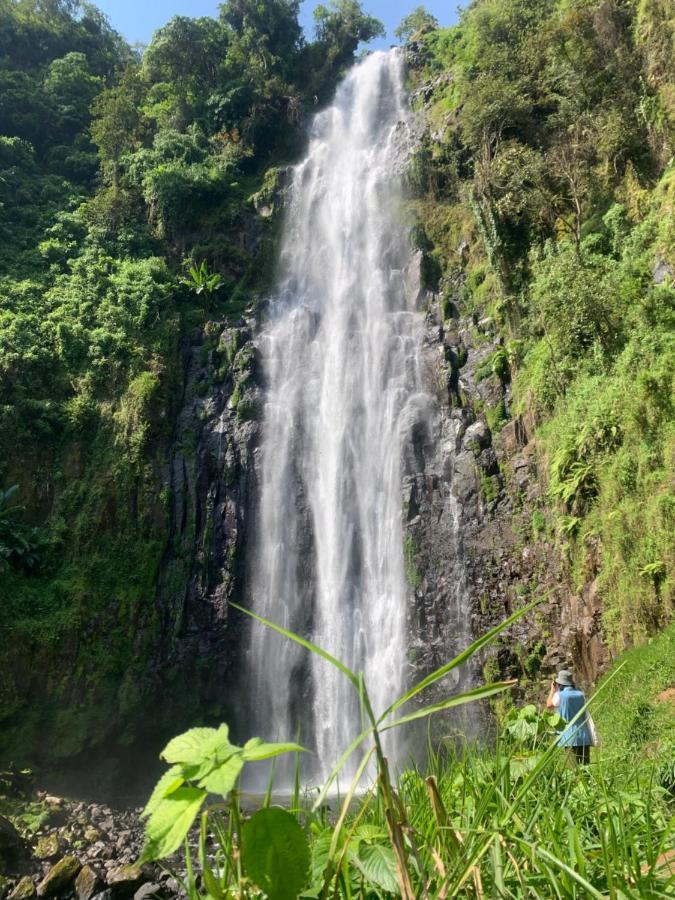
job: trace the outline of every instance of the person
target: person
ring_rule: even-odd
[[[558,739],[558,744],[572,749],[578,763],[585,765],[590,762],[590,747],[592,743],[588,713],[585,711],[578,715],[585,706],[586,700],[583,692],[575,687],[571,670],[563,669],[558,674],[555,680],[551,683],[546,704],[548,709],[555,709],[566,723],[570,723],[561,733]]]

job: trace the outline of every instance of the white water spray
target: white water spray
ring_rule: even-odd
[[[405,287],[412,256],[408,229],[400,216],[400,170],[410,138],[401,53],[373,53],[353,70],[339,88],[334,104],[315,118],[307,158],[294,169],[283,235],[280,272],[269,321],[260,342],[266,384],[257,542],[252,582],[252,608],[261,615],[309,637],[355,671],[363,670],[376,714],[405,687],[407,587],[403,552],[401,450],[430,404],[422,382],[420,355],[423,319]],[[254,623],[249,650],[247,691],[253,706],[253,730],[271,739],[292,739],[298,726],[302,742],[314,747],[323,773],[360,729],[359,707],[353,688],[339,671],[268,629]]]

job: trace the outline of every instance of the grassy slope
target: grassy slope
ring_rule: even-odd
[[[511,415],[524,418],[536,447],[544,493],[530,513],[537,518],[540,537],[556,543],[572,592],[601,598],[605,639],[614,653],[661,630],[673,616],[675,502],[672,491],[675,451],[673,388],[675,284],[675,173],[667,149],[673,142],[672,66],[658,69],[665,21],[659,4],[611,5],[615,24],[614,46],[598,51],[603,39],[593,3],[544,4],[538,12],[526,4],[492,1],[471,8],[458,27],[431,32],[419,38],[422,66],[412,72],[413,84],[433,83],[424,108],[431,132],[419,155],[412,179],[418,193],[417,212],[429,242],[429,255],[442,272],[439,290],[451,292],[462,280],[461,313],[493,323],[504,342],[505,376],[512,386]],[[625,120],[617,135],[624,161],[613,172],[595,146],[585,149],[575,174],[584,180],[579,250],[570,236],[565,184],[556,175],[556,162],[575,123],[568,110],[575,105],[599,143],[607,133],[606,115],[622,117],[633,103],[660,111],[653,119]],[[487,150],[474,122],[501,129],[502,139]],[[482,410],[495,434],[507,419],[502,407]],[[585,92],[566,68],[571,53],[588,83]],[[652,273],[662,263],[672,274],[655,286]],[[660,72],[659,78],[641,82],[640,67]],[[555,72],[555,92],[545,95],[549,73]],[[650,158],[643,153],[650,142],[662,149]],[[456,251],[462,241],[469,243],[462,261]]]

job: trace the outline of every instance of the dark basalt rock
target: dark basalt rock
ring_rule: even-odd
[[[163,478],[169,505],[170,538],[159,576],[157,603],[162,617],[161,646],[154,655],[152,672],[161,718],[175,730],[192,722],[200,709],[221,710],[220,717],[233,721],[224,685],[231,683],[240,632],[228,601],[242,599],[247,521],[252,501],[252,465],[260,427],[253,417],[259,393],[256,381],[256,354],[252,339],[256,322],[244,319],[236,325],[215,321],[194,332],[184,351],[184,386]],[[166,677],[171,677],[171,685],[164,687]]]
[[[70,889],[78,874],[81,868],[81,864],[75,856],[69,855],[64,857],[52,866],[37,887],[37,897],[52,897],[60,895]]]
[[[12,823],[6,818],[0,815],[0,860],[12,860],[24,854],[26,850],[25,843],[21,836]]]
[[[90,900],[98,891],[102,884],[102,879],[100,874],[92,865],[86,864],[80,871],[75,881],[75,890],[78,900]]]
[[[36,895],[36,888],[32,878],[28,875],[24,875],[8,896],[8,900],[32,900]]]

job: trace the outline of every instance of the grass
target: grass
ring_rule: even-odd
[[[632,739],[630,731],[617,729],[615,745],[594,751],[591,766],[579,768],[556,742],[557,715],[539,715],[534,706],[512,711],[502,724],[493,746],[459,746],[454,736],[429,749],[424,767],[413,764],[394,782],[381,748],[379,733],[405,720],[424,718],[472,698],[468,694],[401,714],[430,685],[499,635],[506,623],[479,639],[460,655],[413,687],[380,716],[374,715],[363,679],[319,648],[269,622],[260,620],[337,667],[358,691],[367,725],[315,797],[302,796],[297,775],[288,810],[271,809],[273,771],[263,807],[249,818],[242,811],[235,779],[226,774],[234,764],[238,775],[248,752],[256,753],[255,739],[243,748],[228,746],[210,755],[210,747],[223,742],[222,731],[195,729],[169,743],[164,754],[168,762],[181,762],[175,748],[180,745],[185,751],[180,778],[196,786],[176,789],[176,765],[160,782],[148,807],[148,843],[144,858],[167,856],[177,848],[194,818],[192,814],[176,829],[171,806],[207,801],[203,775],[228,782],[221,801],[205,806],[196,853],[185,841],[186,891],[191,900],[266,897],[270,900],[290,900],[294,897],[357,900],[400,896],[408,900],[423,898],[604,898],[623,900],[674,896],[675,783],[664,776],[664,745],[652,746],[652,752],[630,756],[617,752],[619,740],[627,750]],[[637,705],[668,681],[668,665],[655,666],[670,637],[665,633],[662,640],[634,653],[604,681],[598,723],[607,729],[624,690]],[[355,778],[333,812],[325,802],[340,768],[357,749],[362,754]],[[377,777],[356,801],[360,779],[372,760],[376,761]],[[474,693],[478,698],[504,686],[490,684]],[[152,854],[153,843],[160,836],[163,852]],[[263,745],[267,756],[276,755],[272,745]]]
[[[602,732],[606,737],[606,751],[632,762],[636,756],[641,758],[666,757],[675,755],[675,655],[672,650],[675,645],[675,623],[643,645],[626,652],[621,657],[622,667],[614,682],[610,699],[605,702],[595,717]]]

